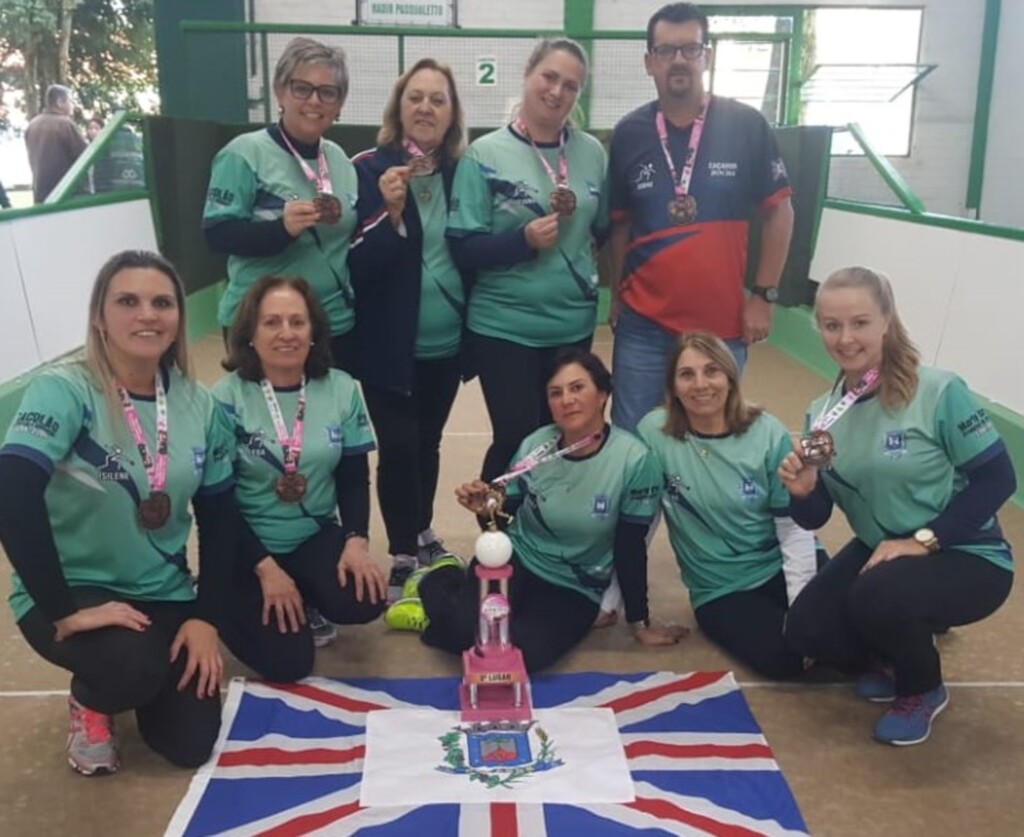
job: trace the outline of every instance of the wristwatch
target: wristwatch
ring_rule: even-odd
[[[768,303],[775,303],[778,299],[778,288],[774,286],[764,286],[754,285],[750,290],[751,294],[758,296]]]
[[[914,533],[913,538],[916,542],[927,549],[929,553],[933,553],[939,551],[940,545],[937,537],[931,529],[927,528],[921,528]]]

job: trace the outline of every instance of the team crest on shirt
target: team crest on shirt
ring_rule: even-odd
[[[654,188],[655,163],[651,162],[644,162],[639,165],[633,178],[633,184],[636,191],[642,191]]]
[[[192,446],[191,451],[192,465],[194,473],[198,474],[202,472],[205,465],[206,457],[206,447]]]
[[[104,464],[98,467],[97,472],[98,478],[102,481],[109,481],[120,482],[130,480],[130,476],[126,471],[124,466],[126,459],[121,448],[115,446],[107,452]]]
[[[325,428],[328,444],[332,447],[339,447],[342,443],[342,429],[340,424],[336,423],[330,423]]]
[[[756,481],[751,477],[744,477],[741,481],[739,486],[741,496],[745,502],[752,502],[756,501],[762,492]]]
[[[595,518],[605,518],[609,515],[611,505],[608,496],[603,494],[599,494],[594,496],[592,503],[591,516]]]
[[[771,161],[771,173],[773,180],[781,180],[788,177],[786,167],[781,157]]]
[[[265,432],[261,429],[250,434],[246,442],[246,447],[249,454],[253,457],[258,459],[263,457],[265,450]]]
[[[905,430],[899,429],[885,432],[883,452],[886,457],[892,459],[898,459],[905,455],[908,451],[907,444],[907,434]]]

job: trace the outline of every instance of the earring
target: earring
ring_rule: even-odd
[[[315,345],[315,341],[313,341],[311,340],[309,345],[311,346],[311,347]]]
[[[254,345],[252,341],[250,341],[249,340],[248,345],[250,348],[254,348]]]

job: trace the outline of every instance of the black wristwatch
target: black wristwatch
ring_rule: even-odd
[[[769,287],[755,285],[750,290],[751,294],[758,296],[768,303],[775,303],[778,299],[778,288],[774,286],[767,286]]]

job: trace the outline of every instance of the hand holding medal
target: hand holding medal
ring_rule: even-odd
[[[316,190],[316,194],[312,201],[313,206],[317,214],[317,222],[332,225],[338,223],[342,216],[342,205],[340,200],[334,195],[328,166],[322,140],[320,141],[317,154],[318,171],[314,172],[308,163],[297,151],[286,133],[282,130],[281,137],[298,163],[305,177],[313,186]]]
[[[829,430],[853,405],[863,395],[871,389],[878,380],[879,371],[876,367],[867,371],[856,387],[850,390],[832,407],[828,409],[828,403],[831,399],[831,393],[818,417],[812,424],[809,432],[799,439],[800,457],[806,464],[821,468],[828,468],[836,452],[834,440]]]

